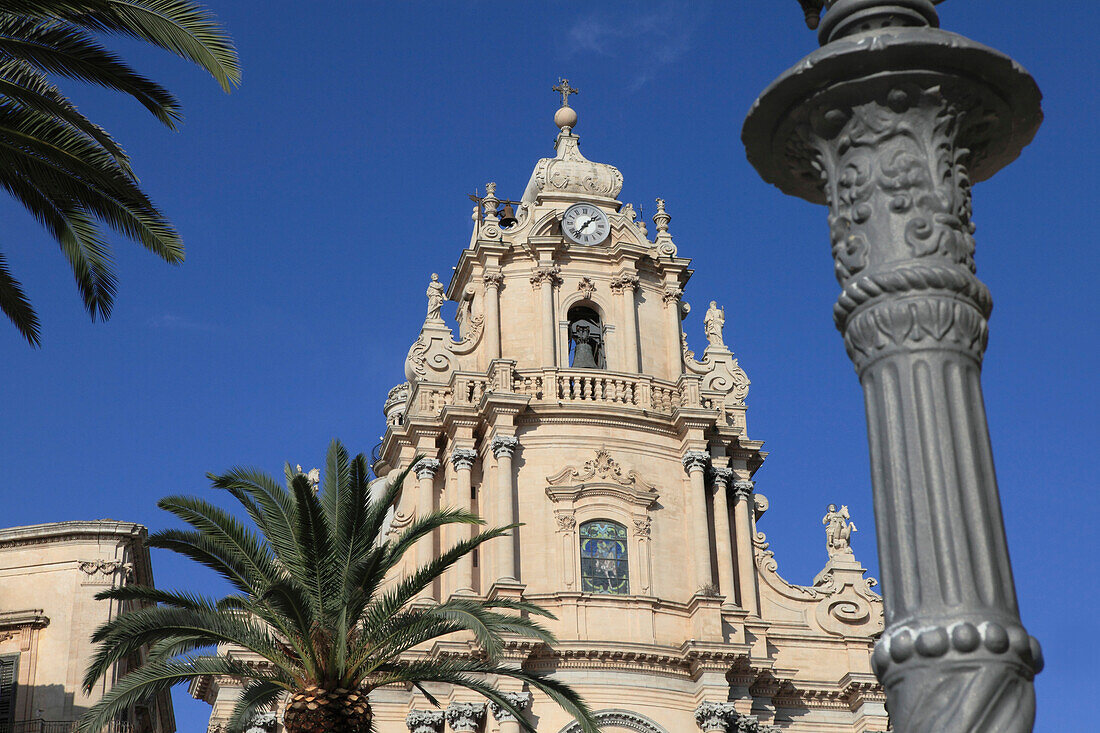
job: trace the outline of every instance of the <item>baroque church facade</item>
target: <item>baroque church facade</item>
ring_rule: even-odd
[[[538,161],[523,195],[515,201],[498,198],[493,183],[474,208],[472,236],[447,284],[432,276],[426,318],[405,362],[406,382],[391,389],[384,407],[386,427],[374,471],[390,477],[425,456],[406,482],[389,530],[396,533],[423,510],[449,506],[473,510],[492,526],[521,523],[511,538],[495,540],[451,569],[425,601],[461,594],[531,600],[554,614],[555,648],[520,639],[506,647],[508,662],[551,672],[580,691],[606,730],[645,733],[784,731],[864,733],[888,730],[884,693],[870,669],[871,645],[884,626],[882,602],[848,544],[848,512],[831,507],[825,519],[828,562],[811,587],[789,584],[778,575],[776,560],[757,524],[769,505],[752,480],[767,454],[749,432],[745,407],[750,381],[723,337],[724,311],[712,301],[704,317],[708,344],[698,358],[689,348],[682,327],[691,261],[678,253],[663,200],[658,202],[653,240],[630,204],[618,200],[624,178],[614,166],[588,161],[581,153],[565,82],[555,155]],[[378,733],[519,732],[519,722],[465,690],[431,689],[445,708],[436,709],[415,689],[375,690],[371,701]],[[580,729],[553,701],[502,681],[540,733],[571,733]],[[239,690],[232,680],[210,679],[192,686],[192,694],[213,704],[212,731],[227,714]],[[406,569],[425,562],[475,528],[456,525],[417,548]],[[477,652],[471,640],[453,639],[423,653],[460,656]],[[441,313],[445,299],[457,302],[457,329],[448,326]]]

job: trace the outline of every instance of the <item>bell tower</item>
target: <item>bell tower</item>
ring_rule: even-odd
[[[726,310],[713,300],[703,316],[707,342],[700,358],[690,349],[681,326],[690,309],[682,299],[693,271],[674,243],[665,202],[657,198],[653,239],[631,204],[620,200],[624,176],[612,165],[590,161],[580,151],[576,114],[567,99],[578,90],[562,79],[554,155],[538,161],[519,199],[500,198],[492,182],[475,201],[471,238],[447,284],[432,275],[423,327],[406,355],[404,383],[391,389],[385,404],[386,429],[374,469],[381,477],[399,471],[418,455],[426,456],[405,486],[389,531],[396,532],[427,508],[450,506],[473,510],[493,525],[521,523],[512,537],[486,544],[481,554],[455,566],[423,602],[459,594],[528,599],[555,613],[555,649],[518,642],[508,649],[516,664],[553,670],[581,691],[608,729],[668,733],[696,730],[882,731],[887,728],[882,692],[869,668],[872,639],[882,629],[882,604],[848,546],[847,514],[829,514],[829,562],[812,587],[789,584],[777,575],[774,557],[756,524],[769,504],[752,482],[765,457],[761,442],[750,438],[746,418],[749,379],[725,341]],[[432,718],[425,697],[402,690],[374,706],[380,731],[402,730],[402,721]],[[528,697],[539,732],[573,731],[569,719],[551,701]],[[419,564],[475,530],[462,525],[417,545]],[[519,732],[518,722],[484,714],[484,731]],[[455,328],[440,315],[443,300],[458,302]],[[457,704],[479,703],[460,690],[435,696]],[[470,654],[469,642],[430,653]]]

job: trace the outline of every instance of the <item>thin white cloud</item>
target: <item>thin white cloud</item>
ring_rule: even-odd
[[[200,332],[215,332],[219,330],[218,326],[197,321],[184,317],[168,313],[149,318],[148,325],[153,328]]]
[[[570,56],[594,55],[620,59],[631,66],[633,75],[627,82],[632,91],[638,90],[664,68],[674,63],[691,50],[694,31],[704,19],[709,3],[697,2],[667,2],[636,12],[637,5],[625,3],[616,6],[626,12],[612,12],[608,10],[587,13],[575,19],[567,32]]]

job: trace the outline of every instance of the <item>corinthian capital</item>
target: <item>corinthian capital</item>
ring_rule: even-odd
[[[716,488],[720,490],[725,490],[729,488],[733,477],[733,469],[726,467],[712,467],[711,472]]]
[[[676,307],[683,293],[682,287],[665,287],[662,297],[662,303],[665,308]]]
[[[518,446],[519,442],[517,438],[512,436],[499,435],[494,437],[490,443],[490,447],[493,453],[496,458],[506,457],[511,457]]]
[[[742,480],[734,483],[733,486],[735,501],[745,500],[746,501],[751,501],[753,496],[754,488],[754,482],[750,480]]]
[[[536,288],[541,288],[543,283],[547,283],[551,286],[561,283],[562,279],[560,275],[561,268],[557,265],[552,265],[536,268],[530,278],[531,285]]]
[[[444,724],[444,715],[443,711],[433,710],[411,710],[406,717],[406,723],[411,733],[442,733],[442,729]]]
[[[732,703],[726,702],[704,702],[695,709],[695,717],[698,724],[704,733],[724,733],[728,730],[731,718],[735,718],[737,714]]]
[[[693,450],[689,450],[683,455],[682,460],[685,469],[690,473],[694,471],[703,471],[707,468],[710,458],[709,454],[705,451]]]
[[[446,708],[446,719],[451,728],[457,733],[475,733],[478,729],[485,716],[485,703],[473,703],[453,702]]]
[[[455,448],[452,452],[450,458],[452,464],[456,470],[470,470],[477,458],[477,452],[471,449],[461,448]]]
[[[416,464],[415,471],[417,477],[421,479],[428,478],[433,478],[441,465],[439,460],[432,458],[423,458]]]
[[[504,280],[504,276],[502,272],[498,270],[485,271],[482,276],[483,282],[487,290],[491,288],[499,289],[502,285]]]
[[[530,692],[506,692],[501,696],[516,709],[521,712],[529,708],[532,700],[532,696]],[[512,722],[518,720],[515,716],[507,710],[498,704],[490,702],[489,706],[496,721],[501,722]]]
[[[638,289],[640,280],[636,274],[627,273],[620,276],[614,277],[610,283],[610,288],[613,293],[622,293],[628,291],[633,292]]]

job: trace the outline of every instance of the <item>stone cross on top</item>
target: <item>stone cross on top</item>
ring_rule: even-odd
[[[551,88],[552,90],[560,93],[562,97],[562,107],[568,107],[568,95],[579,93],[579,90],[570,86],[568,79],[563,79],[559,78],[559,83]]]

